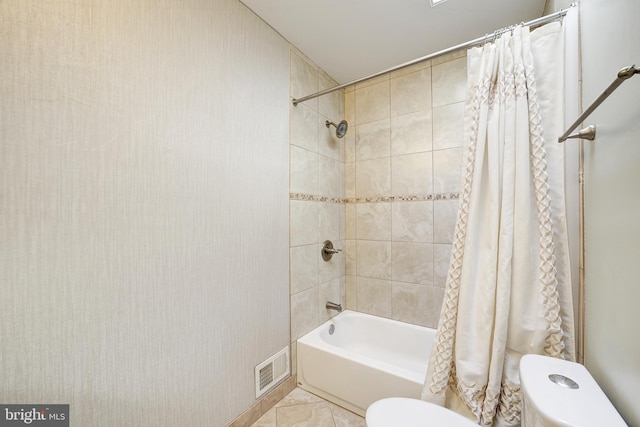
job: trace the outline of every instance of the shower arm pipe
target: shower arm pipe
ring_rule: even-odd
[[[291,101],[295,107],[302,102],[334,92],[345,88],[395,71],[400,70],[425,61],[457,51],[480,45],[485,43],[492,38],[493,33],[483,36],[467,42],[436,52],[401,64],[373,74],[312,94],[300,98],[296,98]],[[533,20],[520,25],[532,27],[542,25],[554,21],[563,17],[567,14],[569,8],[559,11]]]
[[[589,131],[593,132],[593,136],[585,139],[593,140],[595,136],[595,127],[591,126],[581,131],[575,135],[571,135],[571,132],[577,128],[605,99],[609,96],[626,80],[640,73],[640,68],[636,68],[635,65],[631,65],[620,70],[615,79],[600,95],[564,133],[563,135],[558,138],[558,143],[561,143],[570,138],[579,138],[584,135],[583,131]]]

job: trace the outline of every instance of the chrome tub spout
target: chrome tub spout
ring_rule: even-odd
[[[337,304],[333,302],[329,301],[327,301],[326,304],[326,309],[333,310],[337,310],[335,311],[341,312],[343,309],[341,304]]]

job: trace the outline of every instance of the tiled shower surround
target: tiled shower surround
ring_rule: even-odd
[[[314,99],[290,108],[290,267],[292,369],[295,373],[295,340],[325,321],[332,315],[323,307],[327,299],[339,303],[345,301],[345,252],[335,255],[330,262],[324,262],[321,257],[322,244],[326,240],[331,240],[336,248],[343,248],[345,235],[344,204],[344,141],[335,137],[335,128],[327,129],[324,121],[340,122],[344,113],[344,97],[342,92],[335,92],[329,95]],[[320,70],[300,52],[291,48],[291,95],[294,99],[338,84]]]
[[[462,155],[464,98],[466,90],[466,59],[463,52],[426,62],[291,107],[290,138],[290,205],[291,325],[293,342],[336,313],[326,311],[323,304],[328,300],[342,303],[346,308],[425,326],[436,327],[442,301],[457,211]],[[297,50],[291,50],[291,96],[295,98],[313,93],[336,84]],[[327,263],[320,256],[322,242],[328,239],[344,251]],[[335,128],[327,129],[324,124],[327,119],[337,123],[343,118],[349,122],[349,130],[343,139],[335,138]]]

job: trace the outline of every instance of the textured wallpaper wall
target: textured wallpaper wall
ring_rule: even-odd
[[[70,403],[72,426],[223,426],[254,402],[253,366],[289,343],[288,242],[288,186],[289,44],[236,0],[42,1],[1,0],[0,5],[0,401],[4,403]]]

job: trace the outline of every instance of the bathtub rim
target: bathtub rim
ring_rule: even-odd
[[[362,416],[366,413],[366,408],[359,407],[326,390],[321,389],[305,381],[304,372],[300,356],[305,352],[300,350],[300,346],[306,346],[355,363],[353,356],[353,351],[342,348],[323,339],[320,334],[328,329],[330,325],[340,321],[337,317],[344,315],[348,316],[368,318],[373,319],[378,322],[383,322],[428,333],[434,342],[436,329],[369,314],[350,310],[344,310],[305,334],[296,341],[297,358],[296,362],[298,386],[314,394]],[[419,373],[414,370],[406,369],[396,365],[360,354],[358,356],[368,368],[386,374],[392,375],[414,384],[422,385],[426,376],[426,367],[431,350],[425,360],[425,371]]]

